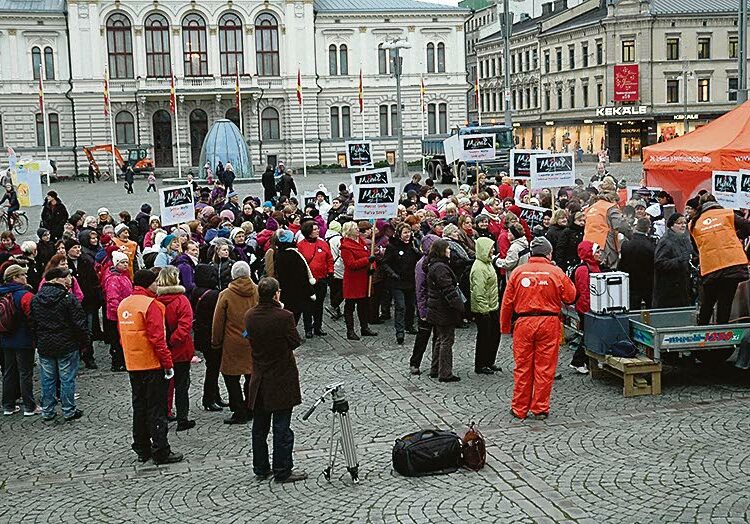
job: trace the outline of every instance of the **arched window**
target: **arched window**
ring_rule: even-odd
[[[339,69],[340,75],[348,75],[348,49],[345,43],[339,46]]]
[[[134,74],[132,47],[132,37],[130,20],[123,13],[115,13],[107,19],[106,27],[107,37],[108,63],[110,78],[116,79],[133,78]]]
[[[229,12],[222,15],[219,21],[219,29],[220,65],[222,76],[231,76],[236,74],[238,69],[240,74],[244,74],[243,53],[243,45],[242,24],[241,20],[237,14]]]
[[[235,124],[239,129],[240,127],[239,111],[237,107],[232,107],[227,110],[225,114],[225,118],[229,120]],[[242,129],[239,130],[242,132]]]
[[[164,78],[171,76],[170,51],[170,45],[169,24],[166,18],[160,13],[153,13],[147,17],[144,24],[145,28],[146,68],[148,77]]]
[[[201,150],[208,130],[207,117],[207,113],[201,109],[194,109],[189,115],[190,131],[191,161],[193,166],[198,166],[199,164]]]
[[[437,48],[437,72],[441,73],[445,72],[445,43],[438,43]],[[494,66],[494,60],[493,62],[493,68]]]
[[[44,52],[44,56],[45,64],[44,68],[45,72],[45,80],[55,80],[54,58],[53,51],[51,47],[45,47]]]
[[[264,108],[261,114],[262,138],[265,140],[275,140],[280,139],[280,127],[279,114],[277,110],[270,107]]]
[[[186,77],[208,76],[208,71],[206,31],[205,21],[202,16],[196,13],[189,13],[183,20],[182,26],[183,42],[184,72]]]
[[[255,19],[256,54],[257,72],[259,76],[280,76],[279,59],[278,22],[274,16],[268,13],[263,13]]]
[[[41,71],[41,52],[40,47],[33,47],[31,52],[32,54],[32,64],[33,80],[39,80]]]
[[[338,55],[336,46],[332,43],[329,47],[329,76],[336,76],[338,73]]]
[[[433,43],[428,43],[427,46],[426,53],[427,73],[435,73],[435,47]]]
[[[135,138],[135,128],[133,115],[127,111],[120,111],[115,117],[115,129],[116,145],[132,145],[136,143]]]
[[[153,142],[154,146],[154,162],[156,167],[173,167],[172,122],[171,115],[167,110],[160,109],[155,112],[152,117]]]

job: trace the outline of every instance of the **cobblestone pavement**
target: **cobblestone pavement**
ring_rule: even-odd
[[[326,320],[327,337],[307,341],[297,352],[305,403],[294,412],[296,466],[312,474],[309,480],[287,486],[253,479],[249,426],[224,426],[224,414],[200,411],[204,364],[192,366],[191,413],[197,428],[169,436],[173,448],[186,454],[184,463],[165,466],[138,463],[130,447],[131,410],[127,375],[108,372],[106,347],[96,347],[102,370],[81,370],[78,382],[83,419],[68,424],[18,416],[0,417],[0,522],[286,522],[592,522],[747,522],[750,518],[750,447],[747,436],[750,432],[750,380],[727,367],[713,373],[698,367],[665,368],[662,396],[623,399],[622,386],[614,379],[595,382],[568,369],[570,350],[561,350],[561,380],[555,382],[551,417],[546,421],[516,421],[508,415],[512,381],[512,356],[506,352],[497,358],[504,371],[491,377],[473,374],[474,327],[456,332],[455,369],[463,381],[449,385],[407,373],[413,337],[407,335],[406,346],[396,346],[392,324],[377,326],[380,336],[353,343],[343,338],[343,323]],[[460,433],[469,421],[476,421],[488,440],[488,465],[480,472],[460,471],[452,475],[411,479],[396,476],[390,466],[390,450],[396,437],[426,427],[452,428]],[[324,403],[306,423],[300,417],[328,383],[345,380],[361,468],[361,484],[354,486],[341,466],[330,483],[320,475],[326,464],[331,416]],[[61,198],[91,208],[107,204],[112,210],[139,200],[113,202],[86,190],[72,194],[60,183]]]

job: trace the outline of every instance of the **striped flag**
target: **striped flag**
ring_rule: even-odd
[[[172,71],[171,75],[170,86],[170,111],[173,115],[176,110],[176,100],[175,81],[174,74]]]
[[[240,95],[241,97],[240,82],[240,77],[239,70],[237,67],[236,72],[235,95],[235,104],[238,110],[242,109],[241,108]]]
[[[43,80],[44,72],[43,67],[40,63],[39,81],[38,86],[39,107],[41,113],[44,113],[44,93]]]
[[[360,113],[364,112],[363,111],[364,102],[363,93],[364,95],[363,88],[363,80],[362,71],[360,67],[359,77],[358,98]]]
[[[420,110],[423,114],[425,110],[425,97],[426,91],[423,77],[420,74]]]
[[[104,81],[103,91],[104,103],[104,116],[108,118],[111,108],[109,94],[109,77],[108,70],[109,69],[105,68]]]
[[[296,89],[297,95],[298,104],[302,106],[302,94],[301,77],[301,73],[299,68],[298,67],[297,85]]]

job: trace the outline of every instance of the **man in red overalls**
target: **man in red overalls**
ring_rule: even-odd
[[[563,303],[572,303],[576,296],[575,286],[562,270],[552,263],[552,246],[545,237],[537,237],[532,240],[530,248],[531,256],[528,262],[516,268],[508,281],[501,308],[500,323],[502,335],[510,334],[513,326],[514,370],[514,388],[511,409],[513,416],[524,420],[530,411],[535,418],[544,419],[548,417],[550,396],[557,365],[561,333],[560,311]]]

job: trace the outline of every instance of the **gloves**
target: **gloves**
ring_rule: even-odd
[[[376,259],[377,258],[373,255],[368,257],[368,262],[371,263],[375,261]]]
[[[174,369],[172,368],[168,368],[170,369],[165,370],[165,373],[164,378],[168,380],[172,379],[174,376]]]

